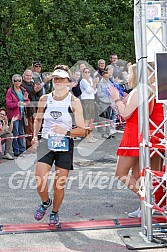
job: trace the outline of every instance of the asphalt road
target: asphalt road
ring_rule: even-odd
[[[139,206],[139,202],[135,195],[116,180],[114,176],[117,156],[115,154],[122,135],[117,133],[115,137],[108,140],[103,140],[97,130],[94,135],[99,139],[96,143],[85,143],[82,139],[75,141],[74,164],[74,170],[70,172],[69,178],[67,182],[65,197],[59,213],[61,222],[74,222],[89,221],[93,220],[97,221],[123,218],[127,218],[127,212],[135,210]],[[0,236],[0,252],[10,252],[17,251],[21,252],[32,251],[86,251],[108,251],[121,252],[128,251],[125,245],[118,234],[118,229],[109,229],[57,232],[35,233],[7,234]],[[13,224],[17,224],[36,223],[33,216],[35,210],[40,201],[36,192],[33,169],[33,163],[35,159],[35,153],[22,158],[18,158],[12,161],[1,160],[0,167],[0,199],[0,225]],[[54,169],[50,172],[49,181],[49,188],[51,197],[53,192],[52,187]],[[142,250],[143,251],[166,251],[166,249],[158,248],[160,249]],[[48,220],[49,209],[48,213],[41,222],[45,224]],[[126,229],[128,234],[130,229]]]

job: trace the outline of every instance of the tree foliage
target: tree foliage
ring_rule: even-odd
[[[127,60],[134,59],[133,17],[133,0],[108,0],[104,1],[94,0],[66,0],[62,1],[58,0],[31,0],[27,1],[23,0],[1,0],[0,5],[0,25],[1,29],[0,38],[0,66],[1,82],[0,89],[1,103],[5,102],[5,92],[11,81],[11,76],[16,73],[22,74],[25,69],[30,65],[34,59],[38,59],[42,62],[44,71],[51,71],[56,63],[62,63],[67,64],[71,66],[79,60],[87,60],[91,65],[96,66],[97,62],[100,58],[104,58],[108,64],[110,52],[116,52],[120,58]]]

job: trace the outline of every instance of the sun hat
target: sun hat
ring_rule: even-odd
[[[56,78],[56,76],[63,78],[67,78],[70,79],[69,74],[65,71],[61,69],[56,69],[52,74],[53,77]]]

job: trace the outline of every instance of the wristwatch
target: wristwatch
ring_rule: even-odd
[[[69,131],[68,130],[65,136],[69,136],[70,137],[71,132]]]

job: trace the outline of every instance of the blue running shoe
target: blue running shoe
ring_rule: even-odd
[[[58,213],[54,213],[50,214],[50,220],[49,225],[54,225],[59,226],[59,218]]]
[[[50,199],[50,201],[48,205],[44,205],[42,202],[41,204],[37,210],[36,211],[34,215],[34,218],[38,221],[42,219],[46,213],[47,208],[50,206],[51,206],[52,202],[52,199]]]

